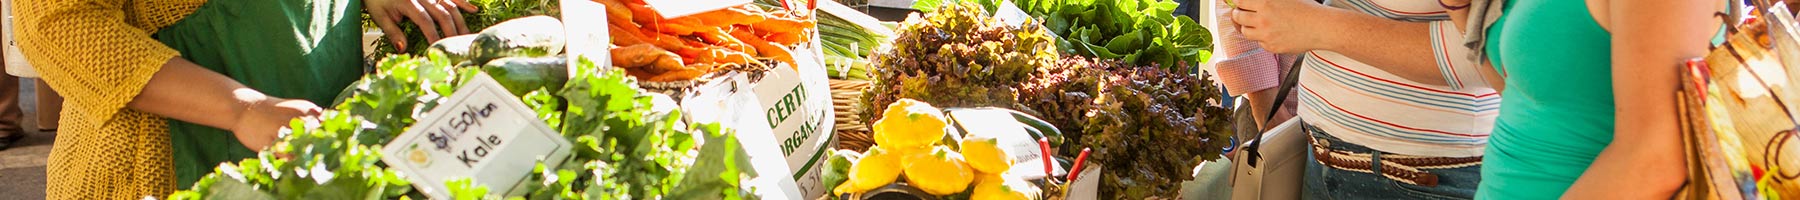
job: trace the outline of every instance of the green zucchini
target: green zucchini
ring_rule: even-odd
[[[450,37],[441,39],[434,43],[429,47],[429,51],[435,51],[443,53],[452,63],[457,63],[468,62],[472,58],[478,57],[477,52],[471,50],[472,44],[478,36],[473,34],[463,35]]]
[[[481,70],[491,76],[504,87],[516,96],[522,96],[526,93],[541,88],[547,88],[553,92],[561,89],[568,79],[567,65],[568,61],[566,57],[558,56],[550,57],[510,57],[495,59],[486,63]]]
[[[478,56],[471,60],[477,63],[486,63],[493,59],[505,57],[541,57],[559,54],[565,45],[564,30],[563,24],[555,18],[547,16],[534,16],[509,20],[484,29],[478,34],[472,43],[471,49]]]

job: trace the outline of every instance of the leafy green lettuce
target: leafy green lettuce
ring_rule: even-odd
[[[541,161],[528,180],[525,194],[514,199],[755,199],[741,180],[756,175],[734,132],[715,124],[683,125],[680,120],[680,111],[658,111],[651,108],[651,94],[642,92],[632,78],[619,69],[601,69],[588,59],[578,59],[575,75],[561,91],[537,90],[526,93],[521,99],[537,113],[539,118],[577,144],[570,159]],[[346,90],[336,106],[314,122],[294,121],[280,143],[255,158],[220,166],[189,189],[171,194],[170,199],[390,199],[401,198],[424,199],[401,174],[386,168],[381,162],[380,145],[386,143],[451,94],[457,86],[477,73],[476,68],[455,66],[441,54],[429,53],[426,57],[394,56],[380,62],[377,71]],[[446,183],[455,199],[483,199],[493,190],[466,179],[457,179]],[[549,169],[546,163],[561,163]]]
[[[1174,16],[1173,11],[1180,5],[1175,2],[1162,0],[1019,0],[1013,2],[1019,9],[1030,15],[1059,38],[1058,49],[1064,53],[1107,59],[1118,59],[1137,65],[1156,65],[1166,69],[1177,66],[1196,66],[1206,61],[1211,52],[1211,36],[1209,31],[1193,19],[1185,16]],[[973,2],[984,6],[989,13],[996,13],[1004,0],[918,0],[912,7],[925,12],[934,12],[938,5],[957,2]]]

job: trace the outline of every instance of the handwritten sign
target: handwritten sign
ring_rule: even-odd
[[[411,127],[383,148],[383,161],[393,169],[403,172],[413,185],[433,199],[446,199],[448,194],[443,182],[451,178],[470,177],[476,182],[498,192],[491,193],[497,196],[507,194],[521,184],[541,159],[552,169],[569,155],[571,143],[536,117],[535,112],[487,75],[480,73],[454,93],[448,101],[429,111]]]

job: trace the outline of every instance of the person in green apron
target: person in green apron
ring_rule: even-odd
[[[408,19],[421,27],[429,40],[466,33],[459,13],[478,9],[461,0],[266,0],[262,1],[184,0],[16,0],[14,29],[21,52],[53,89],[68,97],[59,133],[47,164],[46,198],[51,199],[137,199],[162,196],[187,185],[219,163],[247,158],[252,150],[262,150],[278,139],[277,132],[292,119],[316,115],[322,110],[312,102],[322,102],[360,76],[361,13],[366,10],[388,33],[399,33],[394,24]],[[389,37],[401,45],[405,42],[398,34]]]
[[[395,9],[379,9],[387,2],[397,2],[403,7],[419,3],[412,0],[212,0],[183,20],[157,32],[155,38],[173,49],[180,50],[182,57],[214,72],[219,72],[265,94],[327,104],[344,88],[362,77],[362,23],[359,12],[366,1],[372,13],[406,13]],[[256,157],[256,151],[249,150],[226,130],[170,119],[169,126],[175,152],[176,187],[190,186],[221,163]],[[428,40],[467,33],[460,14],[452,10],[434,14],[435,7],[426,11],[411,11]],[[394,28],[394,17],[402,14],[381,14],[375,18],[385,32],[401,32]],[[398,47],[405,47],[405,38],[399,34],[388,34]],[[442,4],[468,5],[462,0]],[[450,20],[426,21],[447,16]]]
[[[363,72],[361,10],[364,5],[358,0],[304,0],[226,1],[215,0],[207,3],[181,21],[155,33],[154,38],[179,52],[189,61],[230,78],[270,96],[304,100],[320,104],[330,103],[341,90],[360,78]],[[245,147],[229,131],[170,118],[169,123],[179,188],[187,188],[222,162],[231,162],[255,156],[256,152]],[[399,33],[394,27],[395,16],[413,17],[429,40],[467,32],[459,12],[448,12],[388,10],[407,14],[397,15],[374,11],[391,6],[382,3],[397,2],[402,7],[412,7],[411,3],[431,3],[439,1],[387,0],[363,0],[370,3],[371,12],[387,33]],[[387,34],[399,47],[405,42],[402,34]],[[446,4],[469,5],[463,1],[440,1]],[[451,18],[447,20],[426,21],[440,18]],[[436,16],[424,16],[432,13],[444,14]]]

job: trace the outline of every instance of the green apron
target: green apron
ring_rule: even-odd
[[[182,57],[274,97],[308,100],[326,108],[340,90],[348,86],[362,76],[360,15],[362,8],[361,0],[211,0],[181,21],[157,32],[153,37],[181,53]],[[255,156],[255,152],[242,146],[230,131],[174,120],[169,123],[179,188],[187,188],[222,162],[233,162]]]

